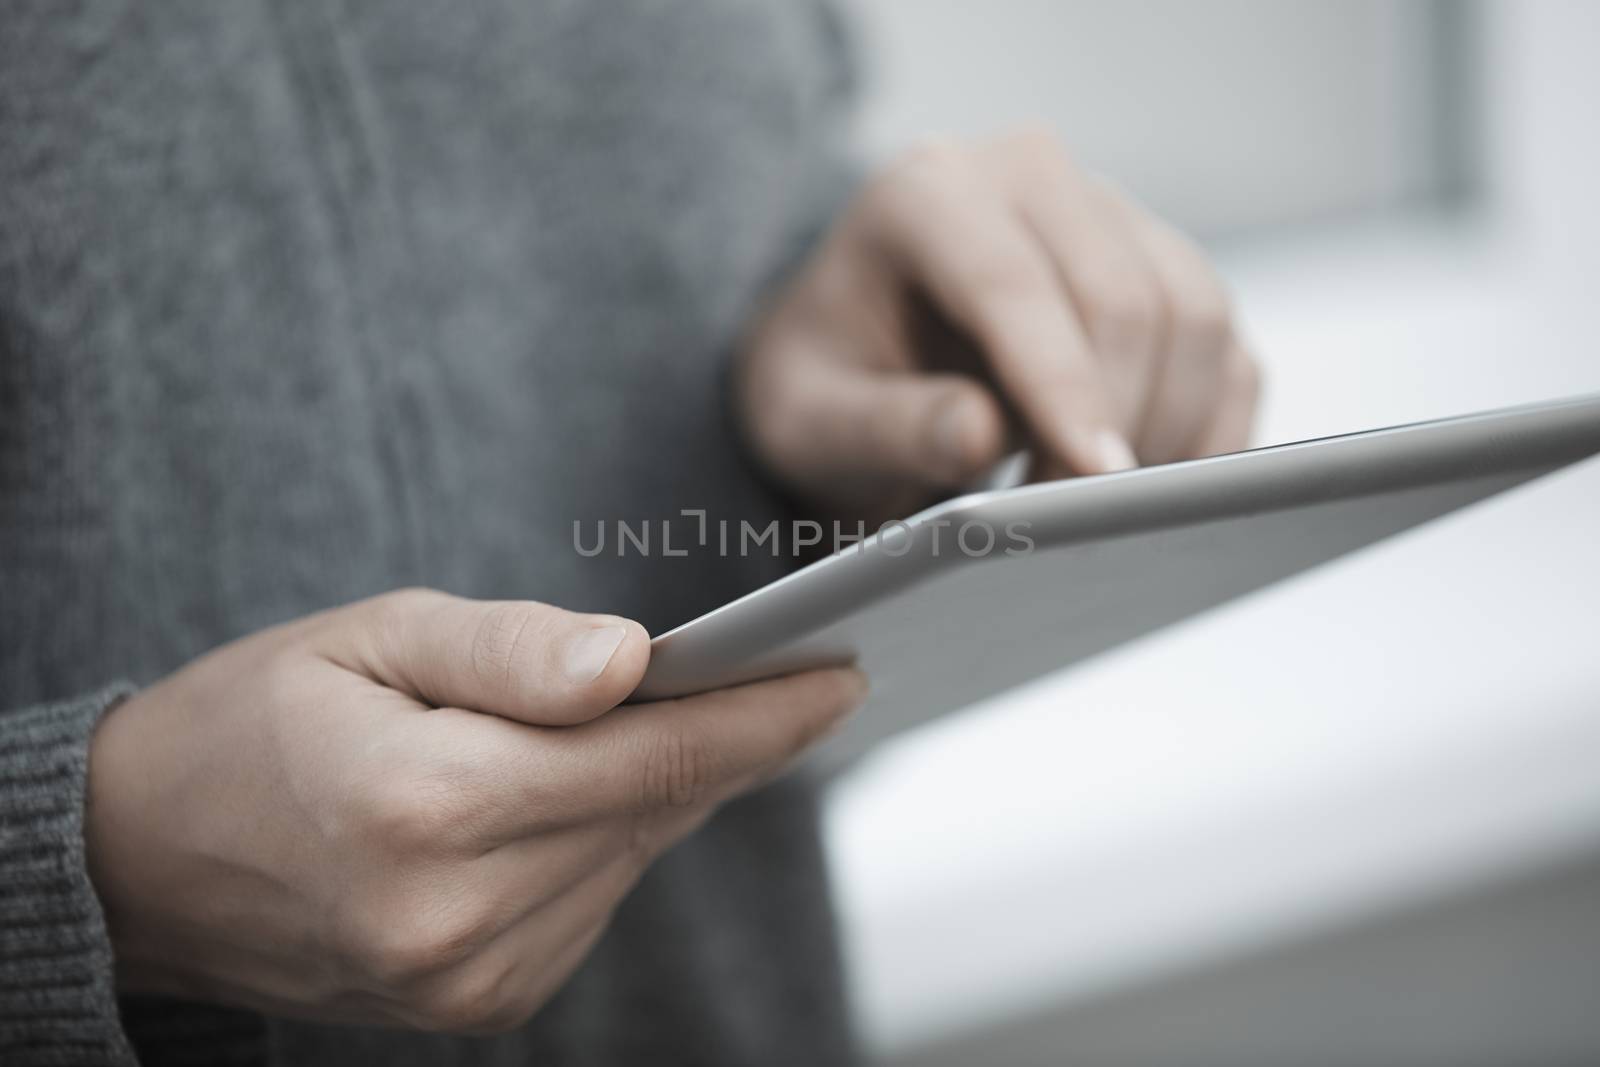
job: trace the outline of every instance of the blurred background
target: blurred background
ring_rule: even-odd
[[[853,989],[863,1029],[880,1062],[908,1067],[983,1064],[1600,1064],[1600,464],[1591,461],[916,732],[879,750],[835,783],[826,814]],[[864,159],[881,159],[928,133],[981,134],[1034,118],[1055,126],[1076,155],[1200,238],[1220,258],[1268,376],[1258,439],[1264,444],[1600,390],[1600,3],[1423,0],[852,0],[868,83],[856,142]]]

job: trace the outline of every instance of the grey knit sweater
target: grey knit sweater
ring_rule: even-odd
[[[778,506],[742,460],[725,415],[719,369],[754,304],[830,212],[841,189],[826,143],[847,80],[828,13],[794,0],[522,0],[95,2],[8,3],[0,20],[0,1063],[571,1064],[833,1064],[851,1058],[809,789],[792,783],[734,804],[648,874],[588,963],[523,1032],[485,1040],[287,1023],[205,1006],[115,998],[111,950],[85,865],[82,830],[88,735],[119,693],[146,684],[220,642],[315,609],[416,582],[471,596],[535,598],[670,626],[773,576],[773,560],[578,556],[573,521],[660,518],[690,507],[764,522]]]

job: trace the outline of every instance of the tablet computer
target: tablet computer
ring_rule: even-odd
[[[646,675],[632,700],[673,697],[824,665],[859,663],[872,681],[867,703],[831,746],[831,759],[847,758],[900,729],[985,698],[1599,452],[1600,395],[1345,435],[1154,467],[959,496],[895,523],[862,541],[655,638]]]

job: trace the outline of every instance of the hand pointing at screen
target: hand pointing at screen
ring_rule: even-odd
[[[933,494],[967,485],[1016,446],[1032,448],[1035,478],[1096,473],[1240,449],[1246,444],[1259,390],[1258,368],[1237,336],[1228,296],[1215,272],[1193,243],[1072,162],[1052,135],[1031,131],[967,146],[941,142],[915,150],[870,181],[754,331],[739,368],[737,401],[751,445],[778,479],[812,503],[843,515],[885,518],[915,509]]]

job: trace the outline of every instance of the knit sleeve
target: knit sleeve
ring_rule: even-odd
[[[85,860],[84,824],[88,741],[99,718],[130,691],[127,687],[117,686],[61,703],[0,712],[0,1062],[12,1067],[67,1064],[95,1067],[132,1065],[137,1062],[120,1025],[112,970],[112,954],[102,910],[88,877]]]

